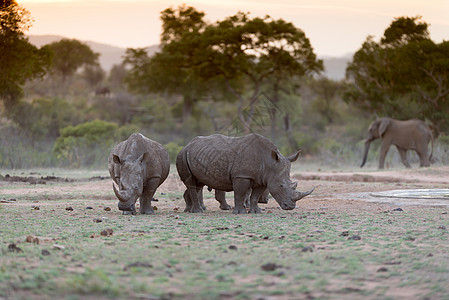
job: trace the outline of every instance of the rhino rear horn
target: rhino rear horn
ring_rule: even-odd
[[[298,158],[301,152],[301,150],[298,150],[298,152],[292,155],[287,157],[287,159],[291,162],[295,162]]]

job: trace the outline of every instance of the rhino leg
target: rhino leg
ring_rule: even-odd
[[[258,200],[258,203],[262,203],[266,204],[268,203],[268,199],[269,191],[267,188],[261,195]]]
[[[249,190],[251,189],[251,180],[246,178],[237,178],[233,180],[234,199],[235,205],[233,210],[233,214],[246,214],[247,212],[246,208],[244,206],[244,202]]]
[[[222,210],[230,210],[231,208],[231,207],[228,203],[227,205],[225,194],[226,194],[225,191],[215,190],[215,198],[220,204],[219,208]]]
[[[250,198],[250,206],[249,213],[261,213],[262,211],[258,205],[258,201],[261,196],[262,196],[266,189],[266,187],[260,187],[256,188],[253,188],[252,191]]]
[[[190,191],[187,189],[186,191],[185,189],[183,196],[184,200],[186,203],[186,207],[183,212],[203,212],[203,210],[206,210],[206,206],[204,205],[203,198],[203,191],[202,189]],[[193,206],[194,208],[193,202],[195,201],[199,201],[198,205],[201,209],[201,211],[199,211],[195,208],[194,210]],[[191,193],[194,193],[196,198],[192,199]]]
[[[206,207],[204,203],[203,196],[203,188],[200,188],[197,194],[198,199],[200,207],[204,210],[206,210]]]
[[[192,205],[191,206],[190,210],[188,210],[189,212],[194,213],[200,213],[204,211],[201,204],[202,200],[199,196],[199,194],[202,190],[202,188],[190,188],[190,186],[187,190],[188,196],[191,200]],[[202,197],[202,192],[201,195]]]
[[[192,199],[190,198],[188,190],[186,189],[183,195],[184,201],[185,199],[186,207],[184,211],[185,212],[190,212],[190,211],[192,207]]]
[[[244,203],[243,206],[248,209],[250,206],[250,198],[252,191],[252,189],[249,189],[246,194],[245,197]]]
[[[140,213],[143,214],[153,214],[154,210],[151,204],[151,201],[159,184],[160,180],[160,178],[150,178],[146,183],[144,187],[143,192],[140,198]]]

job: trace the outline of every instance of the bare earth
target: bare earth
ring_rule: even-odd
[[[306,197],[297,203],[296,211],[307,213],[320,211],[352,213],[356,214],[365,212],[374,213],[391,210],[400,207],[409,210],[419,210],[427,202],[411,201],[391,198],[385,199],[370,197],[369,193],[393,190],[429,189],[449,189],[449,166],[435,166],[428,168],[423,168],[384,170],[359,170],[350,172],[326,171],[302,171],[300,165],[291,176],[298,181],[298,189],[304,191],[315,187],[313,194]],[[37,202],[40,207],[51,206],[52,200],[59,199],[82,201],[83,205],[97,206],[101,203],[109,205],[118,217],[120,213],[116,207],[117,201],[112,190],[112,181],[109,177],[68,181],[62,179],[58,181],[44,180],[37,184],[0,180],[0,200],[13,206],[30,205],[30,201],[15,201],[15,198]],[[185,188],[172,166],[172,172],[154,196],[162,199],[153,203],[157,208],[156,214],[183,210],[185,205],[181,195]],[[397,299],[416,299],[417,290],[412,286],[403,287],[398,283],[390,282],[391,287],[385,296]],[[205,202],[209,212],[219,211],[218,204],[213,198],[213,193],[204,190]],[[440,208],[441,218],[446,218],[449,202],[449,198],[440,200],[438,204],[433,204],[430,206]],[[268,204],[260,204],[265,213],[279,210],[279,205],[271,198]],[[233,200],[232,193],[227,193],[227,202],[233,206]],[[276,297],[272,299],[285,299]],[[0,174],[5,176],[5,171]],[[372,286],[373,290],[378,286]],[[379,284],[374,282],[370,284]]]
[[[305,191],[315,187],[314,193],[298,202],[297,208],[305,211],[323,208],[339,210],[364,210],[377,209],[381,206],[408,205],[403,201],[396,201],[392,198],[387,203],[380,198],[377,204],[375,199],[364,200],[370,193],[382,191],[410,189],[449,189],[449,166],[436,166],[438,167],[386,170],[370,170],[362,172],[316,171],[295,171],[291,177],[298,181],[298,190]],[[63,179],[57,184],[47,184],[44,179],[44,184],[35,184],[33,189],[28,186],[22,188],[18,187],[8,191],[8,196],[26,197],[31,199],[37,195],[45,194],[47,199],[40,199],[40,205],[46,205],[45,200],[52,200],[53,196],[59,199],[63,194],[69,198],[78,198],[84,195],[88,196],[96,195],[94,199],[111,200],[117,200],[112,192],[112,180],[107,177],[99,181],[98,179],[70,182],[66,183]],[[168,194],[170,199],[176,201],[168,203],[161,201],[156,203],[159,210],[172,209],[174,203],[184,209],[184,201],[179,198],[179,193],[184,191],[185,187],[173,171],[159,189],[155,197],[161,193]],[[213,197],[213,192],[205,191],[206,204],[210,210],[219,210]],[[0,199],[7,200],[2,197],[2,187],[17,185],[23,186],[23,183],[0,181]],[[266,209],[278,207],[276,201],[269,201],[268,205],[260,205]],[[233,205],[232,193],[227,193],[227,200],[229,204]],[[449,206],[449,198],[448,202],[440,201],[439,205]],[[177,196],[174,198],[170,197],[170,193]],[[412,205],[416,205],[416,201],[412,201]],[[211,204],[207,205],[210,200]]]

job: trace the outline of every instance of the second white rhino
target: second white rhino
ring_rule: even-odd
[[[257,204],[259,197],[268,189],[272,196],[279,204],[282,209],[289,210],[294,209],[297,201],[313,192],[313,189],[307,192],[296,191],[297,183],[293,183],[290,178],[291,163],[298,158],[299,152],[289,157],[284,157],[270,140],[258,134],[251,134],[240,137],[229,137],[217,134],[213,135],[195,138],[181,150],[177,157],[176,166],[181,179],[187,187],[188,199],[192,199],[186,205],[186,210],[194,213],[203,211],[199,194],[202,188],[206,185],[211,188],[221,191],[234,191],[234,198],[235,204],[233,214],[248,213],[244,206],[244,199],[251,189],[249,213],[260,213],[261,211]]]

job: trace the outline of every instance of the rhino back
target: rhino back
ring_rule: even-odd
[[[221,135],[214,135],[206,137],[199,137],[193,140],[186,147],[188,163],[190,169],[193,174],[201,182],[214,188],[227,191],[232,190],[232,182],[233,178],[250,178],[260,182],[260,172],[263,170],[267,154],[274,145],[268,139],[256,134],[251,134],[241,137],[228,137]]]

